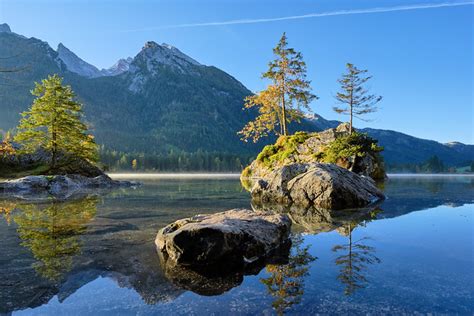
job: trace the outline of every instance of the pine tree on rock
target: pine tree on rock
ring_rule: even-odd
[[[359,119],[364,120],[361,116],[367,114],[376,112],[377,110],[376,104],[382,100],[382,96],[368,94],[369,90],[364,87],[365,83],[373,77],[371,76],[364,76],[368,71],[359,69],[351,63],[346,63],[347,73],[342,75],[342,78],[338,80],[341,86],[341,91],[336,94],[335,99],[342,105],[333,107],[334,111],[340,114],[350,115],[350,132],[352,135],[353,127],[353,118],[355,117]]]
[[[263,78],[271,79],[272,83],[266,89],[246,99],[245,108],[258,107],[259,116],[253,121],[248,123],[239,133],[243,135],[243,139],[252,138],[254,142],[272,132],[278,135],[288,135],[287,123],[294,121],[298,121],[304,116],[304,110],[310,111],[309,105],[311,101],[317,99],[317,96],[311,93],[310,81],[306,79],[306,65],[300,52],[296,52],[293,48],[288,48],[288,44],[286,35],[284,32],[277,46],[272,50],[277,57],[269,63],[269,69],[263,74]],[[277,124],[280,128],[280,132],[277,131]]]
[[[66,86],[62,85],[62,78],[57,75],[52,75],[45,79],[40,83],[36,83],[32,93],[36,97],[30,109],[22,113],[22,118],[18,127],[18,132],[14,140],[22,145],[21,150],[25,153],[33,153],[39,149],[49,152],[51,156],[50,168],[54,171],[57,166],[59,155],[66,155],[70,157],[82,159],[92,163],[97,162],[98,158],[98,149],[93,136],[87,132],[87,127],[81,120],[83,115],[82,110],[82,105],[74,100],[75,95],[70,86]]]

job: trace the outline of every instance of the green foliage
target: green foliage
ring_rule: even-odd
[[[317,99],[317,96],[311,93],[310,81],[306,78],[306,65],[300,52],[296,52],[293,48],[289,48],[286,35],[284,32],[277,46],[273,50],[275,59],[269,63],[269,69],[263,74],[263,78],[271,79],[272,83],[265,90],[261,91],[255,95],[246,98],[245,108],[250,108],[257,107],[259,115],[253,120],[248,123],[238,134],[242,134],[244,141],[250,138],[255,142],[271,133],[278,135],[288,135],[287,124],[293,121],[299,122],[303,117],[303,110],[311,111],[309,105],[312,100]],[[279,133],[277,130],[278,126],[280,129]]]
[[[112,151],[101,147],[100,154],[100,161],[104,164],[107,171],[117,171],[130,170],[142,172],[188,172],[192,171],[215,172],[241,172],[245,165],[249,164],[255,156],[243,154],[238,155],[229,153],[215,152],[208,152],[199,150],[196,152],[190,153],[183,151],[155,152],[149,153],[139,152],[127,153],[116,151]],[[132,163],[135,159],[136,164]]]
[[[22,242],[21,245],[30,250],[37,262],[33,265],[38,273],[45,278],[53,281],[57,281],[61,280],[65,273],[69,272],[72,267],[73,257],[80,253],[82,245],[80,235],[84,233],[86,229],[86,225],[93,219],[96,213],[97,197],[87,197],[82,199],[65,202],[60,202],[56,201],[46,204],[20,204],[15,206],[20,212],[12,218],[17,226],[18,235]]]
[[[443,161],[436,154],[425,161],[418,163],[393,164],[388,164],[387,168],[390,172],[413,173],[444,173],[442,172],[455,173],[460,171],[463,172],[467,172],[471,168],[467,167],[462,171],[458,170],[463,168],[456,168],[455,166],[447,167]]]
[[[337,93],[335,97],[340,106],[333,107],[334,111],[341,114],[350,115],[350,134],[353,130],[353,117],[355,117],[363,120],[360,116],[371,113],[378,111],[377,110],[376,104],[382,100],[382,97],[374,95],[368,94],[369,91],[364,86],[368,80],[372,79],[372,76],[364,76],[368,71],[359,69],[349,62],[346,66],[347,68],[347,73],[343,75],[341,79],[338,80],[341,86],[341,91]]]
[[[44,80],[40,83],[36,83],[35,89],[31,92],[36,97],[30,110],[22,113],[22,118],[18,127],[18,132],[15,137],[15,141],[21,144],[21,152],[28,153],[35,153],[39,148],[51,153],[51,168],[55,169],[58,155],[64,154],[83,159],[90,162],[96,162],[98,158],[97,153],[97,148],[93,136],[87,133],[87,126],[81,121],[82,115],[82,105],[74,100],[74,94],[70,86],[62,86],[62,79],[57,75],[53,75]]]
[[[265,146],[261,153],[257,157],[257,161],[258,161],[268,167],[272,166],[274,162],[279,162],[284,160],[297,152],[297,146],[305,142],[312,135],[305,132],[297,132],[293,135],[289,136],[280,136],[277,141],[274,145],[269,145]]]
[[[2,74],[8,84],[0,85],[1,104],[0,109],[0,129],[5,130],[15,127],[20,118],[19,113],[27,110],[33,99],[29,91],[34,88],[33,83],[56,72],[64,78],[64,83],[72,86],[82,104],[87,122],[91,127],[97,143],[105,145],[108,150],[129,153],[144,153],[150,155],[157,153],[181,152],[194,153],[200,150],[212,153],[217,152],[238,155],[255,155],[261,146],[242,142],[237,134],[244,122],[252,120],[255,116],[255,110],[242,111],[243,99],[252,93],[238,81],[217,67],[191,65],[187,73],[165,65],[156,65],[157,77],[148,72],[146,62],[137,59],[137,70],[145,79],[139,92],[129,90],[136,75],[127,73],[120,76],[93,78],[86,78],[64,70],[64,65],[57,62],[57,53],[44,42],[33,38],[23,38],[12,33],[0,33],[0,56],[15,56],[11,58],[1,60],[2,68],[14,69],[21,65],[29,65],[28,70],[14,73]]]
[[[286,264],[269,264],[265,267],[269,275],[267,278],[261,278],[260,280],[266,287],[267,291],[273,298],[272,306],[278,315],[284,315],[292,306],[300,303],[304,293],[305,280],[309,273],[309,264],[318,258],[312,256],[309,252],[309,246],[303,247],[302,244],[303,240],[301,235],[292,235],[292,248]]]
[[[384,148],[377,145],[377,141],[371,138],[366,134],[355,132],[353,134],[341,136],[331,143],[324,149],[319,158],[324,162],[329,163],[336,163],[341,160],[345,160],[351,157],[363,157],[367,154],[378,155]]]

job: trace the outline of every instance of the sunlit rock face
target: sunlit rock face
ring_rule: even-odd
[[[291,222],[286,215],[266,212],[255,212],[251,210],[237,209],[208,215],[198,215],[177,221],[160,230],[155,241],[158,250],[166,254],[170,260],[179,264],[190,266],[200,266],[226,264],[228,266],[235,266],[239,267],[269,257],[283,245],[289,242]]]
[[[288,165],[297,163],[304,164],[323,162],[321,158],[327,146],[328,146],[338,138],[349,135],[349,123],[343,123],[336,127],[328,129],[317,133],[303,133],[298,136],[297,134],[290,136],[285,139],[281,138],[274,144],[272,150],[266,147],[259,155],[244,171],[241,178],[243,185],[249,190],[259,178],[268,181],[271,176],[273,171]],[[363,158],[355,155],[343,160],[337,162],[338,165],[355,173],[378,180],[386,179],[383,162],[378,153],[366,152]]]
[[[314,206],[315,207],[334,210],[365,207],[384,198],[383,194],[375,185],[374,181],[370,178],[358,175],[346,169],[333,164],[324,164],[320,163],[306,164],[299,164],[297,163],[284,166],[274,171],[267,177],[268,181],[260,180],[254,185],[251,191],[253,200],[260,201],[264,203],[280,203],[286,205],[290,205],[295,204],[304,207]]]

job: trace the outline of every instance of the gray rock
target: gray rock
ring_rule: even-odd
[[[349,123],[342,123],[336,128],[331,128],[321,132],[308,134],[308,138],[296,146],[296,151],[282,159],[276,159],[269,163],[263,163],[257,159],[252,162],[246,169],[241,178],[242,183],[247,190],[251,189],[260,178],[268,182],[272,176],[273,171],[285,166],[297,163],[302,164],[311,164],[321,162],[319,156],[324,152],[325,148],[333,142],[339,137],[349,135]],[[379,156],[372,153],[366,153],[364,157],[354,156],[337,162],[338,165],[360,175],[368,176],[374,179],[381,180],[386,179],[383,162]]]
[[[333,164],[313,163],[315,164],[294,164],[288,165],[273,171],[269,178],[268,182],[261,180],[256,183],[251,192],[253,199],[264,203],[281,203],[287,205],[295,204],[305,207],[313,206],[315,207],[334,210],[365,207],[384,198],[383,193],[376,187],[374,182],[371,178],[358,175],[348,170]]]
[[[75,194],[88,192],[88,190],[102,188],[127,187],[131,187],[140,185],[140,183],[132,181],[120,181],[114,180],[104,174],[96,177],[86,177],[81,175],[73,174],[74,175],[36,176],[29,176],[18,179],[0,182],[0,193],[8,195],[14,195],[21,198],[33,199],[43,197],[52,196],[63,199],[70,197]]]
[[[181,265],[194,267],[224,264],[231,266],[243,265],[267,258],[289,241],[291,222],[287,215],[241,209],[235,209],[229,211],[206,215],[198,215],[177,221],[161,229],[157,235],[155,243],[159,251],[166,254],[168,260]]]
[[[7,191],[39,191],[46,190],[49,184],[47,177],[43,176],[28,176],[19,179],[11,180],[3,182],[0,182],[0,190]]]

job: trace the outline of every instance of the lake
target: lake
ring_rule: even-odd
[[[474,176],[392,176],[383,186],[387,199],[375,208],[358,212],[290,212],[293,220],[293,245],[287,261],[269,264],[253,271],[236,272],[213,278],[186,275],[167,269],[158,256],[154,243],[157,231],[170,222],[200,213],[211,213],[230,209],[251,207],[249,195],[240,185],[238,178],[233,175],[185,177],[163,176],[142,177],[143,186],[133,189],[120,189],[104,194],[81,196],[66,202],[47,200],[33,203],[0,197],[0,314],[29,315],[176,315],[276,315],[280,314],[301,315],[336,313],[356,314],[377,313],[415,313],[474,314]],[[133,174],[120,178],[135,178]]]

